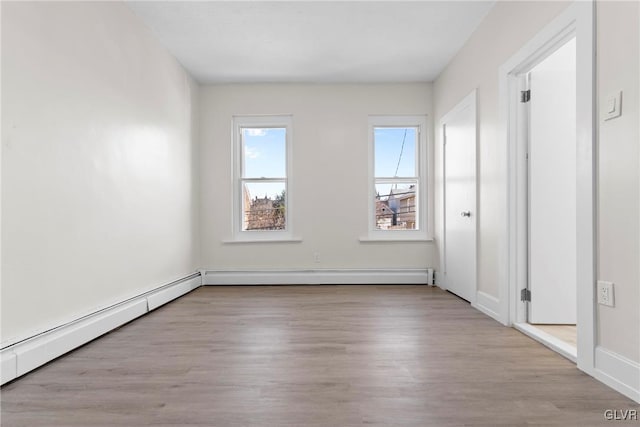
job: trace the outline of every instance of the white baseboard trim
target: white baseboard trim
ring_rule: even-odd
[[[114,329],[142,315],[147,313],[146,301],[143,299],[131,302],[96,316],[92,316],[85,321],[75,323],[34,339],[24,344],[16,346],[13,350],[17,359],[17,373],[18,377]]]
[[[595,364],[594,377],[610,387],[640,404],[640,364],[627,358],[600,346],[597,346],[595,352]]]
[[[200,276],[184,281],[156,292],[148,296],[147,297],[148,311],[152,311],[165,304],[201,286],[201,277]]]
[[[133,320],[202,285],[200,274],[187,277],[107,308],[41,334],[29,338],[11,346],[4,348],[0,353],[1,367],[0,384],[4,384],[25,374],[50,361],[128,322]]]
[[[11,351],[3,352],[0,358],[1,362],[0,367],[0,384],[3,384],[17,377],[17,366],[16,355]]]
[[[573,362],[573,363],[577,363],[577,348],[572,346],[540,329],[528,323],[514,323],[513,327],[519,331],[535,340]]]
[[[491,317],[498,322],[502,323],[500,315],[500,303],[498,299],[491,295],[481,291],[477,291],[475,303],[472,304],[473,307],[485,314]]]
[[[328,284],[427,284],[427,269],[320,269],[316,270],[256,270],[250,271],[204,270],[203,285],[303,285]]]

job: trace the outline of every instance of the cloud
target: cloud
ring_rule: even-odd
[[[244,154],[245,158],[254,159],[260,156],[260,152],[257,148],[248,146],[245,146]]]
[[[248,136],[265,136],[267,132],[266,133],[266,129],[254,128],[249,128],[245,129],[245,133],[246,132]]]

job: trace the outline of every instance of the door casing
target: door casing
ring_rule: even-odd
[[[593,376],[595,369],[595,260],[595,119],[595,3],[591,1],[576,1],[550,23],[499,68],[499,96],[503,143],[507,151],[506,188],[507,192],[506,207],[508,218],[501,257],[506,267],[500,281],[500,318],[505,325],[513,325],[526,322],[526,305],[519,300],[520,290],[526,285],[527,275],[526,170],[526,146],[518,128],[519,76],[530,69],[572,37],[576,36],[577,82],[577,108],[576,112],[577,130],[576,178],[577,186],[576,210],[577,236],[577,330],[578,336],[577,367]]]

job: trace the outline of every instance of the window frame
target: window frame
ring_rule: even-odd
[[[274,241],[293,240],[292,211],[292,158],[293,124],[292,115],[233,115],[232,120],[232,153],[233,157],[232,168],[232,180],[233,184],[232,199],[232,225],[234,241]],[[284,179],[277,177],[245,178],[243,171],[244,162],[243,153],[244,144],[242,130],[249,128],[263,129],[268,128],[285,128],[285,175]],[[242,186],[245,181],[254,182],[276,182],[284,181],[286,194],[285,201],[285,230],[243,230],[243,193]]]
[[[427,167],[430,156],[428,142],[427,115],[400,116],[384,115],[370,115],[368,122],[368,160],[369,164],[368,185],[368,236],[362,241],[431,241],[431,205],[428,198],[430,194],[430,171]],[[375,128],[400,128],[404,127],[417,129],[416,144],[416,177],[376,177],[375,172]],[[376,229],[376,206],[375,202],[376,190],[376,183],[383,182],[407,182],[415,179],[417,181],[416,204],[416,221],[417,229],[409,230],[396,229],[392,230]]]

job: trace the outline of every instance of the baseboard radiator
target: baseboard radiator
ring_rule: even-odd
[[[203,285],[290,285],[369,284],[432,284],[434,274],[427,269],[412,269],[329,269],[289,270],[282,269],[276,270],[202,270]]]
[[[201,273],[195,273],[183,278],[83,317],[8,346],[0,350],[0,384],[4,384],[21,376],[56,358],[61,356],[139,317],[144,315],[181,296],[201,286],[202,282]]]

